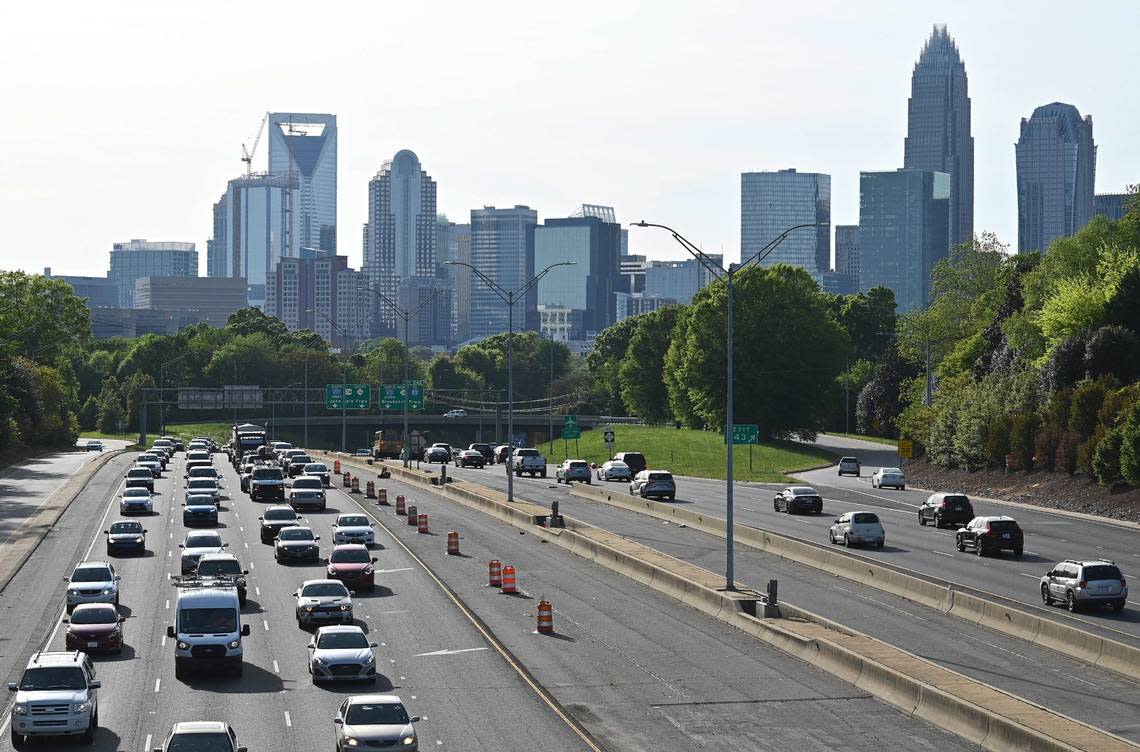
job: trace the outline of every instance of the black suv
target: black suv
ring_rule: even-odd
[[[248,483],[251,500],[270,499],[285,499],[285,485],[282,471],[278,468],[267,466],[255,466]]]
[[[303,474],[305,466],[313,461],[308,455],[302,454],[297,454],[290,458],[287,471],[290,478]]]
[[[610,459],[624,462],[630,469],[631,477],[635,477],[640,472],[648,468],[647,461],[643,454],[639,452],[619,452]]]
[[[1023,532],[1015,521],[1009,516],[975,517],[970,523],[956,532],[956,548],[960,553],[972,548],[979,556],[995,554],[1003,550],[1009,550],[1016,556],[1021,556],[1023,552]]]
[[[491,444],[485,443],[474,443],[469,445],[468,449],[480,452],[483,456],[487,464],[495,464],[495,451]]]
[[[965,525],[974,519],[974,511],[968,497],[964,494],[939,492],[931,495],[920,507],[917,514],[919,523],[924,526],[929,523],[933,523],[936,528]]]

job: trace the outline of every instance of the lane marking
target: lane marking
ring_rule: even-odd
[[[418,654],[416,654],[416,657],[440,656],[472,652],[483,651],[487,650],[487,647],[475,647],[477,648],[457,649],[445,649]]]
[[[165,608],[168,610],[170,607],[170,601],[167,599],[165,602]]]
[[[161,683],[161,678],[157,678],[155,682],[154,692],[157,693],[160,691]]]
[[[1028,574],[1029,573],[1018,572],[1019,575],[1037,580],[1038,579],[1040,579],[1040,575]]]
[[[151,752],[152,734],[147,734],[142,752]]]
[[[407,571],[411,571],[414,569],[410,567],[406,567],[405,568],[385,569],[381,569],[375,570],[376,574],[386,573],[390,573]]]
[[[955,556],[956,555],[936,550],[932,550],[932,553],[952,558],[955,558]]]
[[[285,721],[286,726],[290,728],[292,727],[292,723],[289,711],[284,711],[284,715]]]
[[[273,668],[275,673],[280,673],[279,665],[277,660],[273,660]]]
[[[265,631],[269,631],[269,626],[267,620],[263,620],[263,626]]]
[[[255,586],[255,591],[256,595],[260,596],[261,595],[259,587]]]
[[[164,633],[161,638],[160,646],[165,648],[167,637]]]

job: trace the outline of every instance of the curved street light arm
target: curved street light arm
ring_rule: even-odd
[[[661,224],[650,223],[643,221],[634,222],[630,225],[645,228],[652,227],[663,229],[670,233],[678,243],[711,273],[719,278],[724,276],[728,273],[722,266],[714,261],[706,254],[678,232],[672,228]]]
[[[555,268],[563,266],[571,266],[576,264],[576,262],[568,261],[564,261],[553,264],[547,267],[533,277],[525,284],[520,288],[512,293],[516,298],[526,294],[532,288],[548,273]]]
[[[758,264],[793,231],[804,228],[826,226],[822,223],[807,223],[794,226],[788,228],[758,251],[746,260],[741,262],[735,271],[741,271],[746,267],[754,262]]]
[[[458,265],[466,267],[479,277],[503,302],[510,304],[512,300],[508,293],[505,291],[496,283],[476,267],[466,262],[458,261],[447,261],[446,265]]]

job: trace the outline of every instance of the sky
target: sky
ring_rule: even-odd
[[[438,185],[438,210],[463,223],[473,207],[528,204],[543,218],[565,216],[582,203],[613,205],[622,223],[643,219],[673,227],[706,250],[739,258],[740,172],[790,168],[832,175],[832,224],[858,223],[858,171],[900,168],[912,67],[934,23],[946,23],[967,66],[975,142],[975,225],[1016,246],[1015,146],[1021,118],[1052,100],[1070,103],[1093,118],[1097,155],[1096,192],[1120,192],[1140,179],[1140,102],[1130,68],[1140,8],[1136,0],[1107,0],[1086,6],[1065,2],[766,2],[587,0],[578,3],[354,2],[116,0],[111,2],[6,2],[0,10],[0,228],[0,269],[105,276],[112,243],[137,238],[196,242],[203,275],[213,204],[244,167],[239,158],[265,111],[335,113],[339,121],[338,251],[359,268],[369,180],[399,149],[411,148]],[[663,260],[685,255],[666,233],[633,228],[629,250]],[[266,137],[253,164],[264,169]]]

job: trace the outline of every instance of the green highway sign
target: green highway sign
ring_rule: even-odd
[[[758,444],[758,426],[755,424],[734,424],[733,429],[733,444]],[[727,435],[724,442],[727,444]]]
[[[421,380],[413,380],[409,382],[410,386],[409,395],[409,410],[424,410],[424,382]]]
[[[581,430],[578,421],[577,415],[565,415],[563,422],[562,439],[579,439],[581,435]]]
[[[371,388],[369,384],[326,384],[326,407],[331,410],[347,409],[352,410],[365,410],[369,408],[371,401]]]
[[[381,385],[379,398],[381,409],[387,409],[402,410],[404,406],[404,398],[405,390],[401,384]],[[423,381],[410,381],[410,400],[408,404],[408,410],[424,410],[424,386]]]

